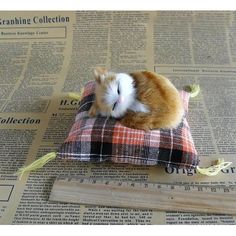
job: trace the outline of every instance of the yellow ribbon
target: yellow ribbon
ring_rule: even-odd
[[[29,165],[21,168],[17,171],[16,175],[19,175],[21,180],[21,176],[22,177],[24,173],[32,171],[38,169],[42,167],[47,163],[56,158],[57,154],[56,152],[52,152],[50,153],[49,153],[44,156],[43,156],[35,161]]]
[[[203,168],[197,167],[197,171],[201,174],[209,176],[214,176],[218,174],[221,170],[227,168],[230,164],[231,166],[232,162],[225,162],[224,159],[218,159],[216,165],[213,165],[207,168]]]

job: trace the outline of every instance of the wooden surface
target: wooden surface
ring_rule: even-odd
[[[231,214],[236,214],[236,192],[235,187],[215,186],[205,186],[177,185],[153,183],[129,182],[123,182],[112,180],[77,179],[66,178],[56,180],[53,186],[49,201],[69,202],[90,205],[97,205],[119,207],[147,209],[170,211],[193,212]]]

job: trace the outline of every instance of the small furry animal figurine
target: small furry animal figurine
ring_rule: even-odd
[[[103,116],[109,116],[120,119],[121,124],[127,127],[137,129],[146,130],[165,128],[176,128],[181,121],[184,113],[183,105],[178,91],[170,81],[165,77],[155,73],[147,71],[134,72],[129,74],[123,73],[116,73],[108,71],[104,68],[99,67],[94,70],[96,84],[95,93],[95,100],[89,111],[89,116],[93,117],[99,114]]]

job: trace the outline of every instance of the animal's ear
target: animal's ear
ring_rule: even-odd
[[[95,80],[99,83],[103,82],[103,81],[105,78],[105,74],[107,73],[107,69],[105,68],[100,67],[96,67],[94,70],[94,72]]]

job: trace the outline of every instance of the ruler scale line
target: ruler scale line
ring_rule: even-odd
[[[198,212],[209,213],[236,214],[236,190],[234,186],[227,187],[223,186],[205,186],[177,185],[154,183],[149,183],[107,180],[82,179],[78,178],[72,178],[62,179],[60,178],[54,183],[49,200],[51,201],[68,202],[89,205],[97,205],[119,207],[137,208],[144,209],[149,209],[167,211]],[[200,186],[201,191],[197,191]]]

